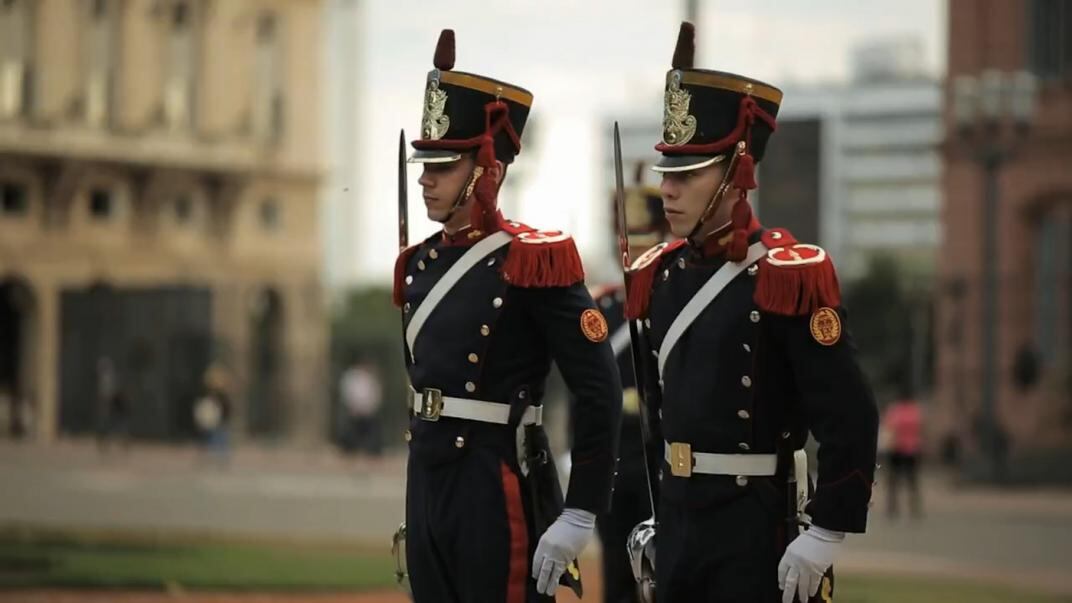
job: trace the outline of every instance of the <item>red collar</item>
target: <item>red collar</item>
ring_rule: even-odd
[[[467,247],[472,245],[487,235],[485,232],[475,229],[471,226],[466,226],[450,236],[444,231],[441,232],[441,240],[444,246],[449,246]]]
[[[725,226],[710,234],[705,238],[703,243],[699,246],[690,243],[690,247],[701,257],[706,258],[718,257],[724,253],[732,240],[733,236],[732,224],[726,224]],[[750,220],[746,229],[746,233],[750,237],[757,231],[761,229],[761,225],[753,215]]]

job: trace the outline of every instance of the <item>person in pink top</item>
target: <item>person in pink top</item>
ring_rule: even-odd
[[[922,427],[923,419],[921,407],[914,398],[908,397],[893,403],[887,408],[883,422],[883,427],[888,437],[890,473],[888,512],[890,518],[896,518],[898,514],[898,493],[900,482],[906,482],[910,491],[910,503],[913,516],[919,518],[922,514],[922,504],[918,481],[918,472],[922,443]]]

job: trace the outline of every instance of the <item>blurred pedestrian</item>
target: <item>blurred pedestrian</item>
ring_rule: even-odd
[[[350,450],[361,451],[376,456],[382,453],[382,440],[380,431],[379,416],[382,403],[382,388],[379,376],[375,366],[362,359],[356,359],[343,373],[340,380],[340,393],[348,420],[346,441]]]
[[[11,433],[14,439],[19,440],[23,439],[33,432],[35,425],[35,417],[34,398],[32,392],[25,392],[21,393],[16,391],[11,400]]]
[[[883,422],[883,429],[888,435],[888,453],[890,472],[888,492],[888,516],[894,520],[899,514],[898,493],[902,483],[907,484],[912,515],[917,518],[922,517],[922,504],[918,481],[922,442],[923,417],[921,407],[914,397],[908,396],[891,404],[886,411]]]
[[[206,452],[222,465],[229,463],[231,446],[230,439],[230,421],[232,413],[229,372],[221,365],[213,364],[207,369],[203,380],[204,392],[194,405],[194,422],[203,438]]]
[[[102,452],[108,452],[112,442],[117,440],[125,450],[129,445],[129,403],[123,391],[114,363],[110,357],[102,356],[98,358],[96,370],[96,420],[98,449]]]
[[[0,385],[0,412],[6,411],[6,416],[0,415],[0,418],[6,419],[4,424],[12,437],[16,436],[16,428],[18,409],[17,404],[17,400],[13,392],[5,385]]]

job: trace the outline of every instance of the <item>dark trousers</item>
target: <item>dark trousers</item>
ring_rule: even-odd
[[[350,422],[349,446],[351,450],[360,451],[376,456],[382,454],[382,439],[378,416],[371,416],[351,417]]]
[[[414,603],[545,603],[554,599],[538,595],[530,572],[536,544],[526,484],[514,460],[493,449],[474,447],[458,458],[441,464],[419,466],[412,458],[409,465],[406,506],[407,535],[406,552]]]
[[[599,516],[597,525],[602,547],[602,558],[604,603],[638,603],[636,582],[632,572],[626,548],[627,537],[637,524],[652,517],[643,460],[641,456],[637,459],[622,459],[619,463],[610,512]]]
[[[662,499],[660,506],[656,539],[656,592],[659,603],[781,603],[782,594],[778,586],[777,568],[787,544],[784,506],[759,497],[755,490],[750,490],[731,500],[703,507],[689,507]],[[832,598],[833,572],[828,570],[827,581],[811,601],[825,601],[824,592]]]
[[[897,453],[890,453],[890,475],[888,491],[888,515],[894,519],[899,513],[899,490],[902,482],[906,485],[909,491],[909,499],[913,516],[918,517],[922,516],[922,504],[918,481],[918,474],[919,460],[918,455]]]

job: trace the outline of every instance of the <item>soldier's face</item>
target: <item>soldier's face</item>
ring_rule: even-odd
[[[698,169],[681,172],[664,172],[660,188],[664,211],[672,233],[677,237],[687,236],[696,225],[708,203],[715,193],[723,177],[723,165],[715,164]],[[712,218],[707,221],[711,224],[719,225],[729,221],[732,204],[722,203]]]
[[[474,166],[474,159],[469,155],[463,155],[459,160],[447,163],[423,163],[423,172],[418,181],[422,188],[423,199],[426,207],[428,218],[433,221],[444,222],[450,215],[450,211],[466,184]]]

